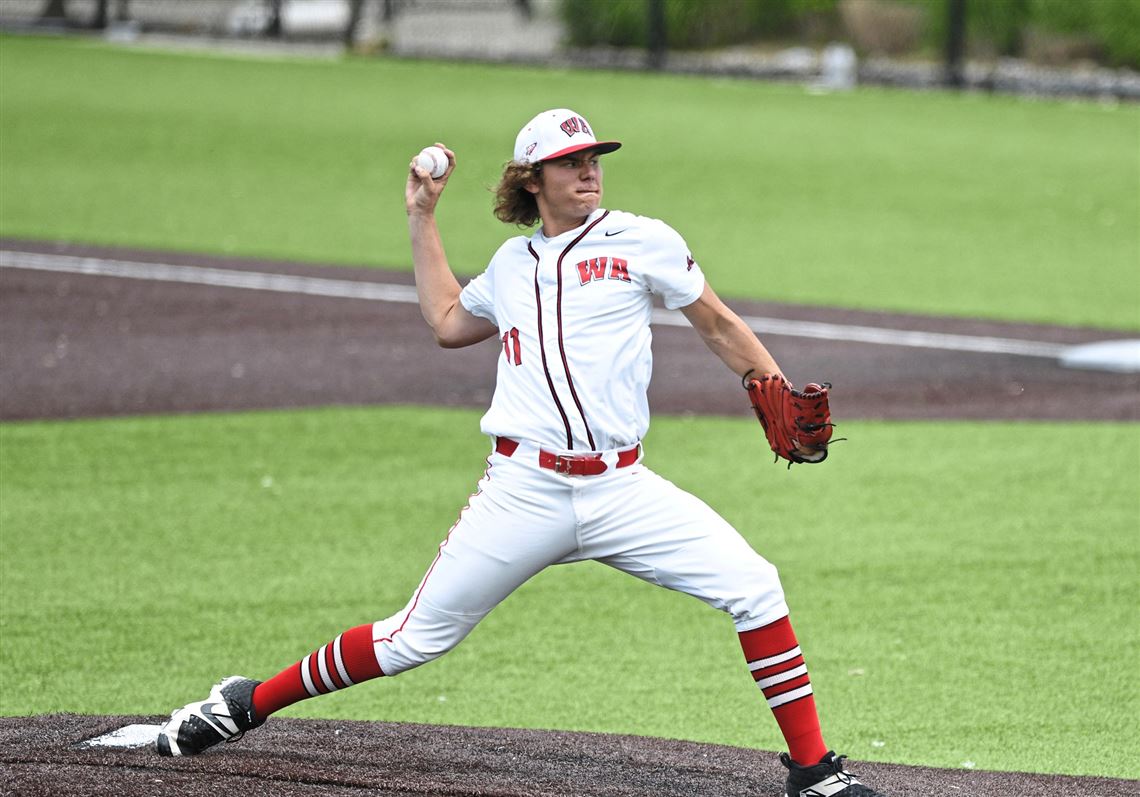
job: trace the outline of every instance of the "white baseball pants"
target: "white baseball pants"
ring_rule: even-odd
[[[615,468],[616,452],[607,452],[608,472],[595,476],[566,476],[538,467],[538,447],[523,441],[511,457],[493,451],[478,489],[439,548],[439,553],[407,605],[398,613],[373,625],[373,638],[378,664],[389,677],[425,663],[451,650],[497,605],[523,583],[549,565],[593,559],[660,586],[686,593],[730,614],[739,632],[773,623],[789,613],[775,567],[753,551],[740,534],[706,504],[640,464]]]

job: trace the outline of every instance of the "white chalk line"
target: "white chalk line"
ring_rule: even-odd
[[[156,263],[144,263],[96,258],[7,251],[0,251],[0,267],[14,268],[164,282],[170,282],[344,298],[413,303],[418,301],[414,286],[375,283],[192,266],[184,266]]]
[[[287,293],[405,303],[419,303],[415,286],[321,278],[192,266],[188,266],[0,250],[0,267],[224,287]],[[758,316],[742,316],[746,324],[759,334],[979,353],[1004,354],[1057,359],[1070,349],[1071,345],[995,337],[963,335],[782,319]],[[654,309],[652,323],[664,326],[690,326],[680,311]]]

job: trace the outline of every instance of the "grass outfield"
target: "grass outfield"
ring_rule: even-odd
[[[491,217],[489,193],[520,126],[543,105],[568,105],[588,115],[602,135],[621,138],[628,146],[608,159],[607,204],[667,219],[683,232],[717,289],[724,295],[818,304],[1140,329],[1140,284],[1134,273],[1140,253],[1140,107],[869,90],[815,97],[800,88],[737,80],[375,60],[327,62],[257,60],[119,49],[95,41],[0,38],[0,235],[407,267],[411,263],[401,200],[406,163],[421,146],[442,138],[458,151],[461,164],[439,214],[453,263],[463,274],[478,272],[508,231]]]
[[[648,443],[650,465],[713,504],[780,567],[810,664],[830,744],[858,758],[943,766],[1140,777],[1140,765],[1131,753],[1140,705],[1128,679],[1140,654],[1134,610],[1139,603],[1136,478],[1140,427],[1104,424],[852,423],[826,467],[785,469],[769,463],[752,420],[658,418]],[[481,473],[488,442],[477,432],[477,413],[388,407],[0,425],[0,566],[2,570],[0,713],[166,713],[232,671],[265,678],[349,626],[370,621],[402,607]],[[454,653],[424,668],[293,707],[289,715],[627,732],[780,749],[776,727],[746,672],[729,619],[698,602],[590,563],[547,570],[506,601]]]

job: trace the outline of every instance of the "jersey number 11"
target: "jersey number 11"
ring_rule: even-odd
[[[513,350],[513,364],[517,366],[521,364],[521,346],[519,338],[519,331],[516,326],[508,332],[503,334],[502,338],[504,354],[510,363],[512,360],[512,348]]]

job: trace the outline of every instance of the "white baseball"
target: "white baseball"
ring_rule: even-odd
[[[443,176],[448,167],[448,159],[444,150],[437,146],[430,146],[423,149],[415,158],[415,164],[428,171],[433,179],[436,179]]]

